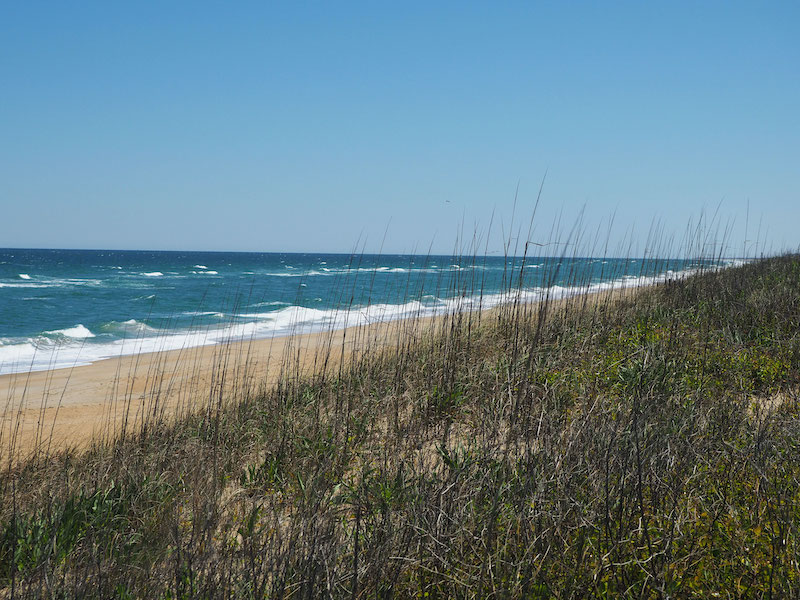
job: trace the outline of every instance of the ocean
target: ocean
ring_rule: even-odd
[[[708,263],[676,259],[504,257],[199,252],[15,249],[0,249],[0,374],[79,366],[115,356],[222,343],[227,341],[304,333],[379,321],[494,306],[518,292],[527,302],[549,294],[555,298],[609,287],[639,285],[683,273]]]

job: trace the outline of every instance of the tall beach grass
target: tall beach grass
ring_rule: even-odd
[[[0,523],[0,594],[12,597],[105,598],[370,598],[797,597],[800,593],[800,409],[797,386],[800,375],[800,256],[788,253],[722,269],[725,232],[699,224],[678,240],[653,227],[637,271],[612,274],[620,281],[648,282],[647,286],[622,287],[556,300],[546,291],[534,303],[526,292],[526,268],[533,253],[550,252],[541,259],[549,284],[566,277],[572,289],[590,289],[574,258],[625,254],[609,248],[601,230],[590,236],[579,224],[564,237],[555,226],[549,240],[538,242],[517,231],[507,244],[506,302],[488,311],[473,301],[437,317],[329,330],[312,345],[299,335],[284,345],[276,381],[265,381],[266,365],[252,362],[249,343],[219,346],[211,379],[199,390],[177,390],[181,402],[165,403],[171,373],[153,366],[143,393],[126,392],[103,436],[86,449],[55,447],[44,429],[26,455],[16,451],[15,427],[4,428]],[[454,270],[449,284],[453,297],[481,298],[480,269]],[[457,246],[460,264],[479,264],[486,240],[476,235]],[[667,256],[693,257],[696,268],[692,274],[660,278]],[[199,370],[198,350],[189,349],[180,364]],[[340,289],[344,306],[352,290]]]

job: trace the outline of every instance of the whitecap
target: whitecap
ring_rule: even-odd
[[[75,278],[68,278],[70,279],[59,280],[55,280],[53,283],[57,285],[79,285],[98,286],[103,284],[103,281],[97,279]]]
[[[209,268],[208,267],[204,265],[198,264],[194,265],[193,264],[193,268],[205,270]]]
[[[155,271],[157,272],[145,272],[141,273],[142,276],[149,277],[158,277],[163,276],[162,272]]]
[[[30,275],[24,273],[21,273],[20,275],[19,273],[19,277],[24,280],[29,280],[31,279]]]
[[[278,301],[271,301],[267,302],[260,302],[248,305],[251,307],[270,306],[278,306],[282,305],[284,306],[288,306],[289,304],[288,302]]]
[[[146,333],[152,333],[157,331],[156,329],[134,319],[130,319],[122,322],[115,321],[111,321],[102,325],[100,329],[103,333],[110,334],[125,335],[133,333],[137,334]]]
[[[40,288],[57,287],[52,285],[44,283],[22,283],[24,282],[16,283],[6,283],[0,282],[0,288],[24,288],[28,289],[33,288]]]
[[[264,273],[263,276],[274,277],[303,277],[320,275],[324,275],[325,273],[318,271],[310,271],[306,273],[299,272],[293,273]]]
[[[75,326],[70,328],[60,329],[61,330],[46,331],[45,334],[50,335],[54,335],[78,339],[83,339],[95,337],[95,335],[87,328],[83,324],[78,324]]]

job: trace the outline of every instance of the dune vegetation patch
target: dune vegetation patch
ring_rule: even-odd
[[[487,312],[452,312],[422,330],[409,321],[391,343],[363,344],[340,362],[320,360],[313,375],[294,370],[290,351],[279,384],[227,403],[212,395],[202,409],[178,419],[154,419],[146,428],[84,451],[60,451],[19,463],[9,461],[0,481],[0,588],[17,597],[217,598],[386,597],[536,598],[795,597],[800,593],[800,327],[800,256],[788,255],[670,280],[626,294],[607,293],[555,302],[510,303]]]

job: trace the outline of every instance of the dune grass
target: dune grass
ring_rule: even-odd
[[[145,428],[84,451],[65,451],[8,464],[0,482],[0,593],[16,597],[239,598],[540,598],[797,597],[800,593],[800,370],[800,256],[788,255],[669,281],[633,292],[576,297],[564,303],[510,303],[487,313],[452,312],[424,330],[408,320],[390,343],[364,343],[345,360],[327,362],[342,349],[327,347],[313,376],[299,372],[289,351],[280,384],[228,402],[215,396],[195,414],[155,420]]]

